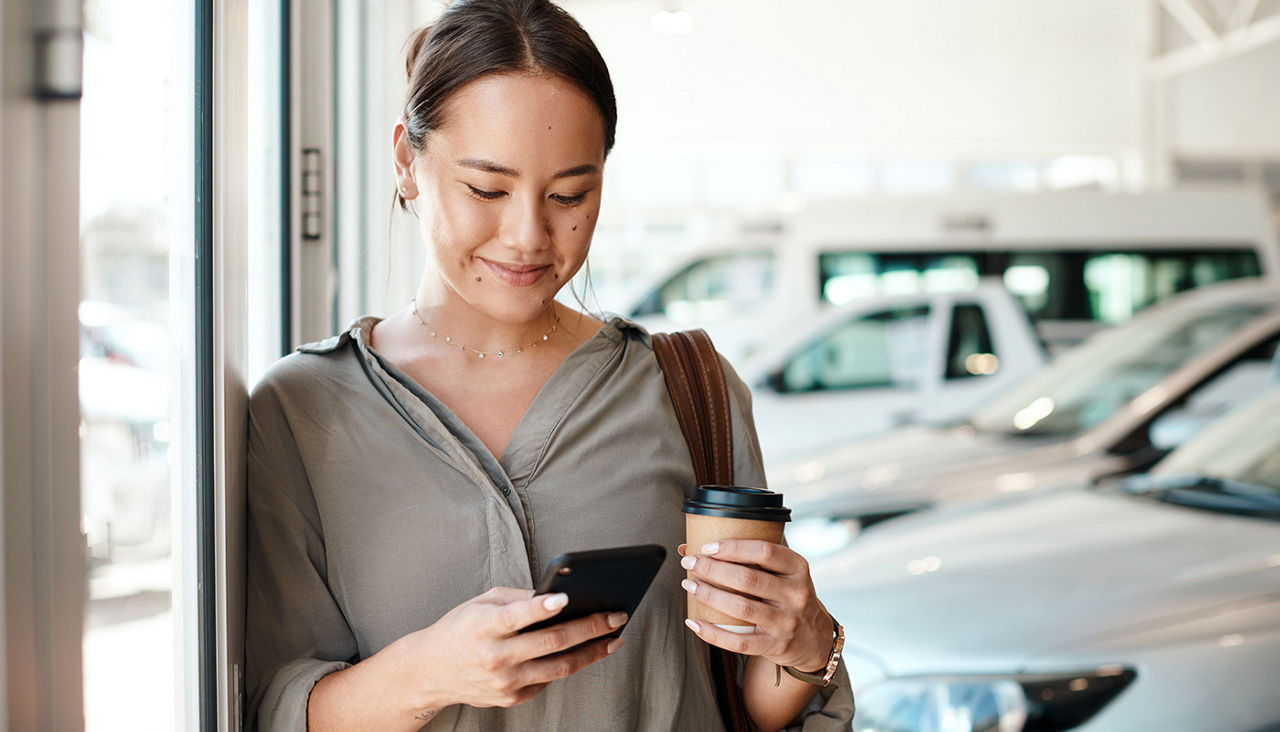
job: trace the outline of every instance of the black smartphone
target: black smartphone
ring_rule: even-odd
[[[637,545],[596,550],[561,553],[552,559],[536,589],[536,595],[564,592],[568,597],[568,605],[554,617],[525,627],[526,632],[599,612],[623,611],[632,617],[666,556],[666,550],[660,545]],[[625,625],[604,637],[618,637]]]

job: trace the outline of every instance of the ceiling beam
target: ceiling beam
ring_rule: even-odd
[[[1234,7],[1229,17],[1227,25],[1227,29],[1238,29],[1247,27],[1251,22],[1259,4],[1259,0],[1239,0]]]
[[[1188,0],[1160,0],[1161,4],[1165,9],[1182,27],[1200,47],[1209,50],[1217,46],[1220,40],[1218,33],[1201,9]]]
[[[1258,48],[1280,41],[1280,13],[1255,21],[1244,27],[1226,32],[1213,47],[1191,46],[1167,53],[1151,60],[1147,71],[1153,79],[1171,78],[1191,72]]]

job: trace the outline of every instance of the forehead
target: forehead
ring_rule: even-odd
[[[470,82],[454,93],[446,103],[443,124],[431,134],[437,145],[448,149],[451,155],[481,158],[520,169],[548,166],[558,169],[589,163],[602,164],[604,157],[604,122],[599,110],[589,96],[575,84],[557,76],[526,74],[493,74]]]

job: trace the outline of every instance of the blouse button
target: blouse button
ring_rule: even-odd
[[[500,487],[501,493],[505,496],[509,496],[511,490],[508,486],[504,485]]]

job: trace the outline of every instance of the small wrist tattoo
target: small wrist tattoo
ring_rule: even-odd
[[[415,721],[427,722],[439,713],[439,710],[429,710],[427,711],[420,712],[414,715]]]

